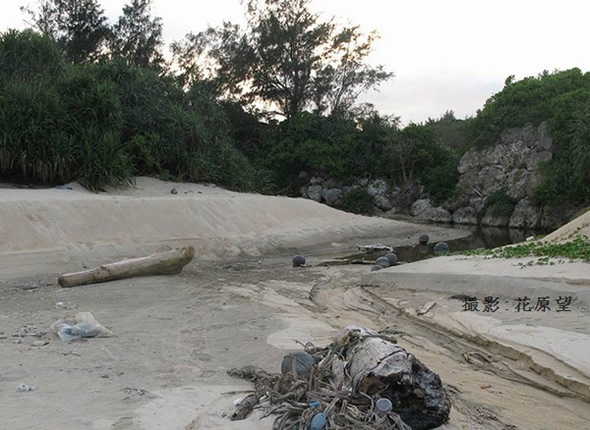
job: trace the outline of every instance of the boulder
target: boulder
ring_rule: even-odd
[[[533,229],[538,227],[541,220],[542,214],[539,208],[532,204],[527,198],[519,201],[510,219],[509,224],[510,228],[516,228]]]
[[[368,183],[368,185],[367,189],[368,193],[374,197],[378,196],[382,196],[386,194],[387,190],[387,185],[386,181],[381,179],[377,179],[372,181]]]
[[[334,188],[342,188],[342,184],[340,182],[333,178],[329,178],[325,181],[324,186],[324,187],[329,189]]]
[[[323,178],[319,177],[312,177],[309,182],[311,186],[312,185],[320,185],[324,182]]]
[[[458,224],[470,224],[474,225],[477,224],[478,218],[478,211],[474,208],[470,206],[466,206],[458,209],[452,214],[452,222]]]
[[[394,208],[394,204],[393,200],[389,197],[385,195],[378,195],[374,197],[374,204],[380,209],[384,211],[388,211]]]
[[[413,203],[411,208],[410,213],[413,216],[419,216],[427,210],[432,209],[433,207],[431,202],[430,199],[420,199],[422,200],[418,200]]]
[[[322,197],[322,186],[320,185],[310,185],[307,190],[307,194],[309,199],[319,202],[321,201]]]
[[[500,227],[504,227],[509,225],[510,219],[510,215],[503,215],[497,214],[494,208],[489,207],[486,211],[484,216],[481,220],[481,225]]]
[[[526,197],[531,197],[533,189],[538,185],[540,174],[539,169],[542,162],[551,160],[553,155],[553,144],[548,132],[547,123],[542,123],[538,127],[528,124],[520,128],[514,128],[503,131],[495,144],[484,148],[472,148],[464,154],[459,163],[458,170],[460,175],[458,187],[467,198],[489,196],[500,189],[506,188],[508,196],[518,201]]]
[[[427,209],[421,213],[418,217],[419,219],[431,222],[438,223],[449,223],[453,220],[450,212],[440,207],[432,207]]]
[[[307,190],[308,192],[308,186],[304,186],[300,188],[300,194],[305,198],[309,198],[308,195]]]
[[[330,206],[334,206],[339,202],[343,195],[343,190],[339,188],[334,188],[326,189],[328,188],[323,188],[322,192],[322,196],[325,202]]]
[[[507,186],[507,195],[512,199],[517,201],[522,199],[526,197],[529,189],[529,185],[531,173],[525,169],[517,169],[512,171],[508,174],[505,182]]]

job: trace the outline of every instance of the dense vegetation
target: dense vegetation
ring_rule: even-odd
[[[550,258],[557,258],[579,259],[590,262],[590,241],[588,237],[584,236],[578,236],[569,241],[561,243],[527,242],[516,245],[512,245],[494,249],[480,249],[476,250],[462,251],[461,254],[468,255],[480,255],[487,256],[491,258],[513,258],[536,257],[543,257],[539,259],[530,261],[526,264],[521,263],[521,267],[536,265],[554,265],[557,261],[551,261]],[[559,259],[557,263],[564,261]]]
[[[151,0],[130,0],[115,23],[109,23],[96,0],[39,0],[36,7],[26,9],[32,29],[0,33],[0,176],[15,181],[50,185],[77,179],[93,190],[109,185],[129,183],[134,175],[153,175],[168,179],[215,182],[235,189],[297,194],[305,181],[301,174],[329,176],[349,186],[361,179],[386,178],[417,198],[420,187],[438,203],[453,196],[458,177],[457,166],[461,155],[470,147],[494,144],[503,129],[548,120],[558,149],[554,159],[544,167],[546,179],[536,192],[539,204],[588,204],[590,193],[590,74],[574,69],[516,81],[509,77],[503,90],[491,97],[473,119],[458,120],[451,110],[437,119],[401,127],[399,118],[381,114],[368,105],[356,105],[358,95],[392,77],[392,73],[365,63],[376,34],[363,35],[357,27],[340,27],[308,11],[310,0],[251,0],[246,2],[247,26],[228,24],[189,35],[171,45],[173,64],[164,60],[161,19],[150,15]],[[352,211],[368,211],[367,197],[357,192],[341,203]],[[491,196],[500,209],[515,205],[505,195]]]

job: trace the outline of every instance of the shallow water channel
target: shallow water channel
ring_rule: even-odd
[[[471,234],[463,238],[446,241],[449,246],[451,252],[475,249],[490,249],[524,241],[526,238],[539,233],[538,232],[516,229],[489,227],[458,225],[450,225],[447,227],[465,230],[469,230]],[[405,246],[395,247],[393,252],[397,255],[399,262],[412,262],[430,258],[435,256],[434,249],[437,242],[431,242],[425,245]],[[373,260],[385,254],[385,252],[374,252],[369,254],[361,253],[342,258],[349,261],[354,260]],[[426,223],[423,228],[426,234],[428,230],[428,225]]]

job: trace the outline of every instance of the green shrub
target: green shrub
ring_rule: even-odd
[[[502,188],[489,196],[486,203],[489,208],[491,208],[493,215],[498,216],[506,217],[510,217],[514,211],[517,202],[513,199],[508,196],[506,188]]]
[[[357,214],[369,215],[373,215],[375,211],[374,201],[373,197],[363,188],[354,188],[347,192],[342,198],[338,206],[339,209]]]

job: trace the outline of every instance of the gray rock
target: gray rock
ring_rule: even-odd
[[[542,151],[538,152],[534,151],[530,151],[526,156],[526,166],[527,170],[532,171],[536,170],[540,167],[540,163],[547,162],[551,160],[553,156],[552,152],[548,151]]]
[[[368,185],[369,181],[369,180],[365,178],[358,180],[358,184],[362,187],[366,187]]]
[[[311,186],[312,185],[319,185],[323,183],[324,181],[324,179],[320,177],[312,177],[309,182]]]
[[[386,181],[381,179],[377,179],[372,181],[368,183],[367,192],[374,197],[378,196],[382,196],[386,194],[387,190],[387,185]]]
[[[496,214],[493,208],[488,208],[485,213],[484,217],[482,218],[480,223],[487,226],[502,227],[508,226],[510,221],[510,216],[505,216]]]
[[[328,189],[324,188],[322,191],[322,196],[327,205],[333,206],[337,204],[339,202],[343,195],[343,193],[342,189],[338,188],[334,188]]]
[[[341,188],[341,183],[335,179],[333,178],[329,178],[325,181],[324,186],[324,187],[329,189],[332,188]]]
[[[477,224],[478,219],[477,214],[478,216],[478,212],[475,208],[468,206],[457,209],[452,216],[452,222],[458,224],[469,224],[473,225]]]
[[[541,220],[542,214],[539,208],[532,204],[532,202],[527,199],[523,199],[518,202],[509,222],[509,226],[513,228],[537,228]]]
[[[308,195],[307,190],[308,192],[308,186],[302,186],[300,190],[300,194],[305,198],[309,198]]]
[[[433,208],[431,207],[420,214],[417,218],[427,221],[437,223],[449,223],[453,220],[450,212],[440,207]]]
[[[411,208],[410,213],[413,216],[419,216],[427,210],[432,209],[433,207],[431,202],[430,199],[420,199],[422,200],[418,200],[413,203]]]
[[[322,186],[320,185],[310,185],[307,190],[307,192],[308,198],[317,202],[320,202],[322,198]]]
[[[38,340],[32,343],[33,348],[34,347],[41,347],[45,346],[50,342],[42,340]]]
[[[548,125],[545,121],[538,126],[537,132],[538,134],[537,140],[538,139],[537,147],[542,150],[552,152],[553,142],[549,134]]]
[[[384,211],[388,211],[392,209],[393,209],[394,205],[393,200],[387,196],[385,195],[378,195],[374,197],[374,204],[380,209]]]
[[[371,269],[372,273],[373,271],[377,271],[383,269],[383,267],[379,265],[373,265]]]
[[[505,182],[508,189],[507,194],[509,197],[515,200],[520,200],[526,197],[529,186],[530,179],[531,173],[524,169],[517,169],[510,172],[507,176]]]
[[[532,191],[540,181],[538,170],[541,162],[550,160],[553,155],[553,144],[548,132],[547,124],[544,123],[536,127],[529,123],[523,127],[504,130],[496,144],[482,149],[473,148],[465,153],[461,159],[458,168],[460,174],[458,188],[469,197],[476,197],[489,196],[499,189],[506,188],[508,195],[516,200],[531,196]],[[474,205],[470,204],[474,208],[479,212],[480,208]]]

